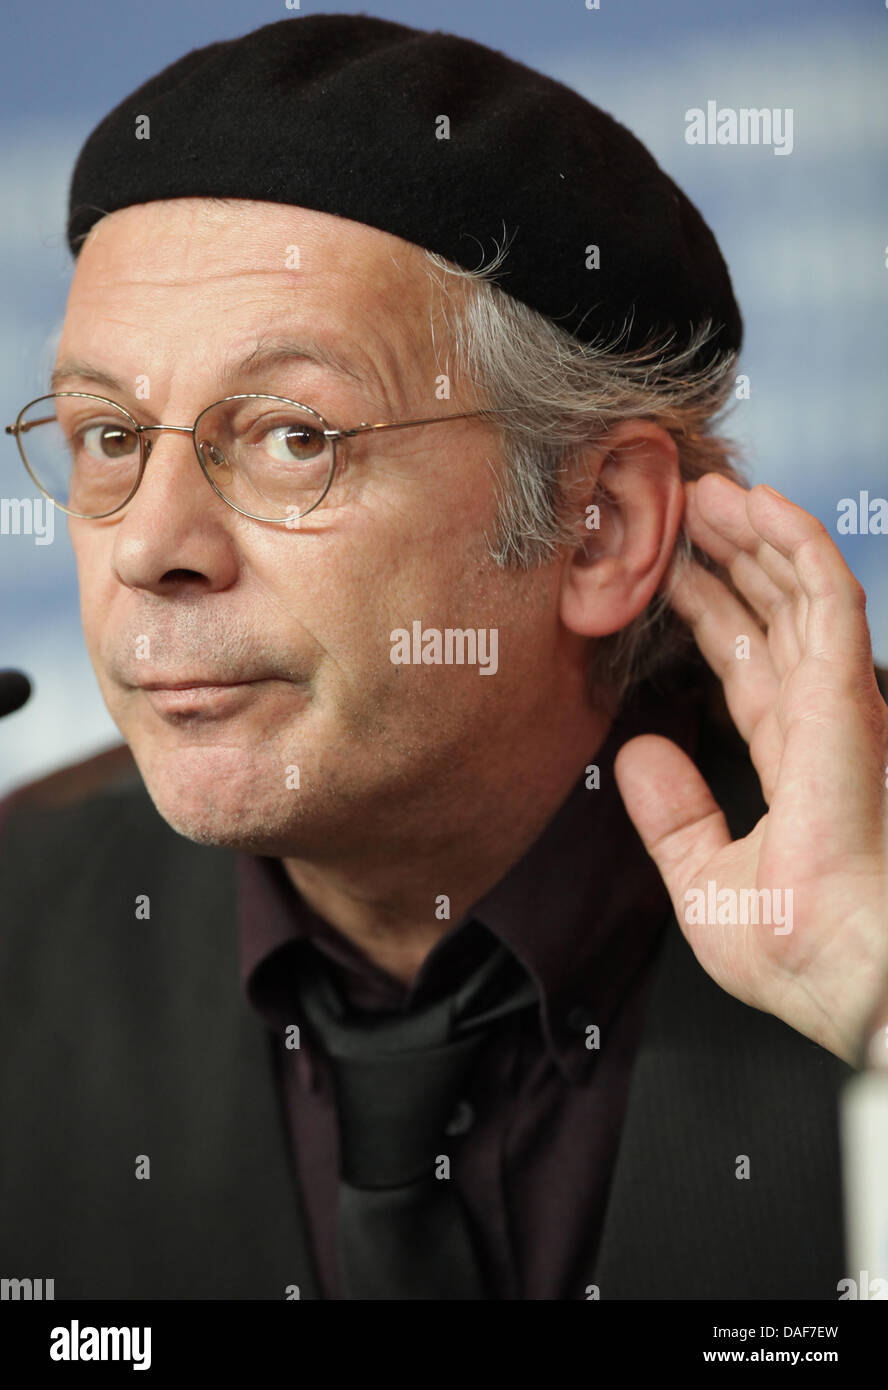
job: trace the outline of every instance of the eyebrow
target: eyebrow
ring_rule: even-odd
[[[221,371],[219,380],[222,391],[241,383],[245,377],[254,377],[277,367],[302,361],[316,364],[352,380],[366,390],[369,385],[367,379],[347,355],[333,346],[315,341],[274,338],[260,340],[252,350],[238,362],[228,362]],[[108,390],[125,394],[130,390],[126,383],[103,368],[78,357],[67,357],[55,365],[50,377],[50,389],[55,392],[65,382],[75,379],[87,380]],[[384,400],[388,403],[388,394],[378,373],[374,373]]]

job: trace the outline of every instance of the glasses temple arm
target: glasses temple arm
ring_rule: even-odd
[[[490,416],[494,417],[519,410],[519,406],[514,408],[488,409],[416,420],[389,423],[371,424],[363,424],[355,428],[344,430],[325,430],[326,435],[335,439],[347,438],[365,432],[405,428],[453,420]]]
[[[15,436],[20,433],[24,433],[36,426],[52,422],[56,417],[53,416],[25,422],[20,425],[17,424],[5,425],[5,433]]]

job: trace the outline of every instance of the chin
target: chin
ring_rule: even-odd
[[[253,749],[221,745],[162,751],[152,744],[147,747],[137,741],[131,747],[148,793],[160,816],[180,835],[199,844],[263,853],[262,845],[279,842],[294,814],[294,799],[299,792],[287,790],[279,759],[273,756],[267,762]]]
[[[176,833],[198,844],[237,851],[274,855],[281,844],[289,841],[287,820],[284,809],[278,806],[237,803],[227,796],[222,800],[198,801],[193,794],[178,798],[168,786],[156,790],[148,785],[149,794],[159,814]]]

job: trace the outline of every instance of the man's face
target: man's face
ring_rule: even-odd
[[[524,573],[498,570],[484,544],[495,531],[497,438],[487,421],[469,420],[358,437],[341,445],[337,475],[325,501],[292,529],[242,517],[209,488],[187,434],[157,433],[138,493],[121,513],[99,521],[70,519],[87,645],[108,708],[130,746],[158,811],[179,832],[195,840],[273,854],[322,857],[383,832],[447,821],[487,779],[507,785],[521,765],[523,736],[552,712],[553,691],[562,679],[567,647],[557,620],[559,565]],[[253,391],[288,396],[314,407],[334,427],[450,414],[472,406],[454,381],[450,400],[435,395],[440,372],[448,370],[440,320],[434,326],[442,361],[436,359],[429,322],[431,288],[418,249],[373,228],[312,211],[244,200],[224,207],[193,198],[128,207],[102,220],[79,256],[57,358],[86,361],[120,380],[116,391],[78,374],[57,387],[111,396],[144,424],[190,425],[202,408],[228,394]],[[417,620],[426,628],[498,629],[498,670],[484,677],[478,665],[393,665],[391,633]],[[355,377],[309,359],[281,361],[251,373],[230,370],[268,338],[344,353]],[[235,683],[226,691],[165,694],[144,686],[189,682]]]

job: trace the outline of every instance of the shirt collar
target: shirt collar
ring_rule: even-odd
[[[602,1038],[637,973],[644,967],[672,911],[668,893],[625,808],[612,770],[617,752],[630,739],[646,732],[669,737],[693,758],[701,709],[697,698],[668,698],[646,685],[619,712],[604,743],[583,768],[575,786],[530,849],[474,908],[472,915],[508,944],[535,979],[540,993],[547,1043],[566,1075],[575,1080],[582,1076],[590,1052],[584,1047],[589,1026],[596,1025]],[[595,788],[592,770],[597,768],[599,784]]]

